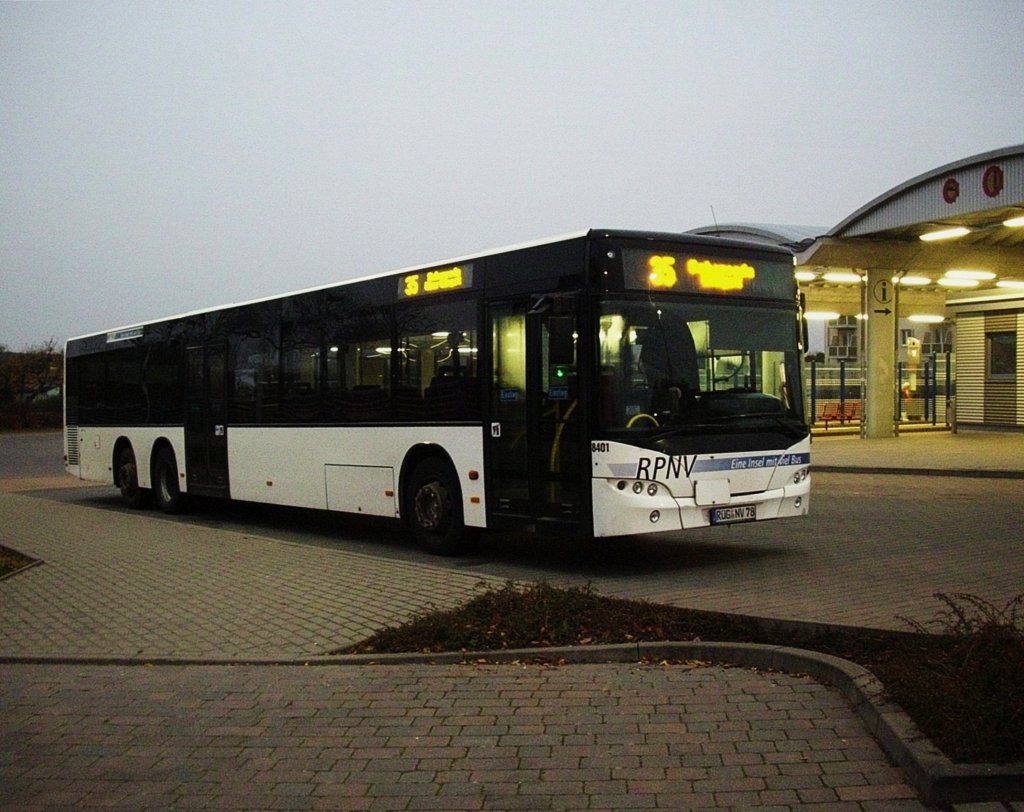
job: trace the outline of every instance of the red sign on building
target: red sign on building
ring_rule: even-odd
[[[953,177],[949,177],[943,184],[942,189],[942,195],[945,202],[949,204],[955,203],[959,196],[960,187],[957,179]]]
[[[1003,169],[998,165],[991,165],[986,170],[983,176],[982,183],[982,187],[985,195],[991,198],[997,197],[1002,191],[1004,187],[1004,176]]]

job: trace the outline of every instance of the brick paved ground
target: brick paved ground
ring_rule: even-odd
[[[551,668],[512,666],[130,666],[0,664],[0,811],[102,807],[126,809],[392,809],[639,808],[921,809],[912,792],[838,694],[804,678],[739,669],[612,665]],[[644,597],[785,616],[891,624],[894,610],[938,584],[966,585],[994,598],[1019,587],[1019,486],[1007,480],[926,486],[932,500],[892,492],[893,484],[921,478],[861,475],[849,505],[832,493],[810,523],[766,523],[723,540],[689,537],[685,545],[660,545],[643,538],[566,561],[521,549],[486,560],[448,562],[352,551],[343,544],[298,544],[252,532],[9,492],[57,485],[44,468],[0,490],[0,541],[47,562],[0,583],[0,656],[305,658],[354,640],[430,606],[462,602],[482,582],[500,582],[514,559],[519,573],[582,577],[605,591],[643,591]],[[964,812],[1023,812],[1024,804],[966,804]],[[1020,444],[989,439],[994,457]],[[802,547],[786,535],[810,532],[814,547]],[[820,529],[842,525],[857,529],[841,538]],[[839,568],[863,573],[835,580]]]
[[[744,669],[653,665],[342,667],[121,667],[0,665],[0,766],[1,808],[26,812],[101,807],[111,809],[477,810],[753,808],[855,810],[923,809],[839,694],[806,678]]]
[[[0,592],[0,656],[68,656],[262,658],[314,656],[363,639],[372,632],[434,606],[452,606],[469,598],[482,582],[498,583],[501,579],[471,574],[461,575],[428,565],[382,560],[358,553],[293,544],[251,535],[176,524],[151,513],[124,514],[0,493],[0,543],[45,561],[45,565],[5,581]]]

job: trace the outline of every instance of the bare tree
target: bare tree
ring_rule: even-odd
[[[16,415],[21,426],[27,426],[31,404],[44,399],[49,395],[60,393],[63,381],[63,352],[53,338],[32,346],[21,352],[11,352],[0,344],[0,407],[9,414]]]

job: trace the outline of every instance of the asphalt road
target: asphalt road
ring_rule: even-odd
[[[452,559],[434,558],[415,548],[395,521],[240,503],[197,501],[188,514],[165,519],[186,526],[202,526],[449,569],[463,575],[592,585],[600,593],[692,607],[778,618],[905,629],[904,617],[927,621],[940,607],[934,593],[970,593],[1000,605],[1021,591],[1024,549],[1019,540],[1019,519],[1024,496],[1021,480],[821,472],[814,474],[810,516],[798,519],[611,540],[574,541],[522,534],[488,534],[474,554]],[[28,470],[34,475],[61,472],[60,434],[0,435],[0,458],[4,477]],[[125,512],[113,487],[33,490],[38,498],[72,502],[111,512]]]
[[[36,477],[60,474],[63,470],[62,434],[58,432],[46,431],[44,432],[0,433],[0,480],[15,477]]]

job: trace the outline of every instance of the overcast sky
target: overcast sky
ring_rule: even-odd
[[[1017,0],[898,2],[568,2],[378,2],[3,3],[0,7],[0,340],[11,349],[196,309],[293,290],[591,227],[687,230],[716,220],[829,226],[908,178],[963,157],[1024,141],[1024,2]]]

